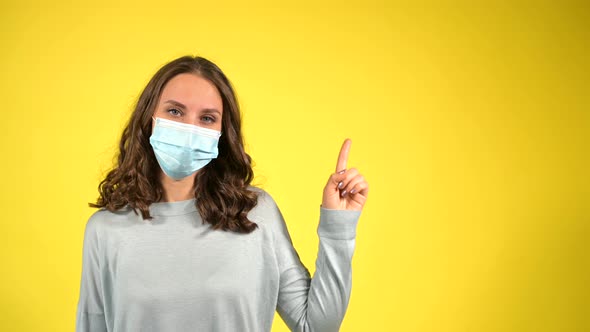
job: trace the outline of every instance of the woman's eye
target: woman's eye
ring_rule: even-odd
[[[175,109],[169,109],[167,112],[172,115],[175,116],[180,116],[181,114],[181,112],[179,110]]]
[[[201,117],[202,121],[209,123],[211,123],[215,122],[215,118],[210,116],[205,116]]]

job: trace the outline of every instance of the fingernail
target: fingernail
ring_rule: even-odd
[[[338,174],[342,174],[347,170],[342,170],[338,172]]]
[[[338,184],[338,188],[341,189],[343,187],[343,183],[341,180]]]
[[[345,190],[341,192],[341,196],[344,197],[346,195],[347,191]]]
[[[353,189],[348,193],[353,194],[357,191],[354,189]]]

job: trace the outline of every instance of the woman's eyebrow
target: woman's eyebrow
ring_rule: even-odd
[[[203,112],[208,113],[219,113],[217,114],[221,115],[221,112],[219,110],[210,108],[206,108],[202,110]]]
[[[177,101],[173,100],[168,100],[164,102],[167,103],[172,104],[174,105],[181,108],[186,109],[186,106],[183,104]]]

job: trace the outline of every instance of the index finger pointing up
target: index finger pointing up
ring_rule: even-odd
[[[340,172],[341,171],[346,170],[348,157],[350,148],[351,146],[351,140],[347,138],[344,142],[342,146],[340,151],[336,168],[336,172]]]

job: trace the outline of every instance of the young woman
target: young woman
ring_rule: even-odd
[[[275,309],[292,331],[335,331],[339,329],[348,305],[351,288],[351,262],[355,244],[356,226],[368,193],[368,184],[355,168],[345,168],[351,141],[346,139],[339,154],[336,172],[331,174],[324,189],[317,232],[320,242],[313,279],[294,248],[281,212],[270,195],[263,190],[250,185],[253,178],[250,156],[244,152],[239,107],[230,82],[217,66],[204,58],[185,56],[168,63],[157,72],[142,93],[120,140],[118,162],[99,186],[100,197],[92,207],[100,208],[87,221],[84,237],[81,283],[75,331],[175,331],[270,331]]]

